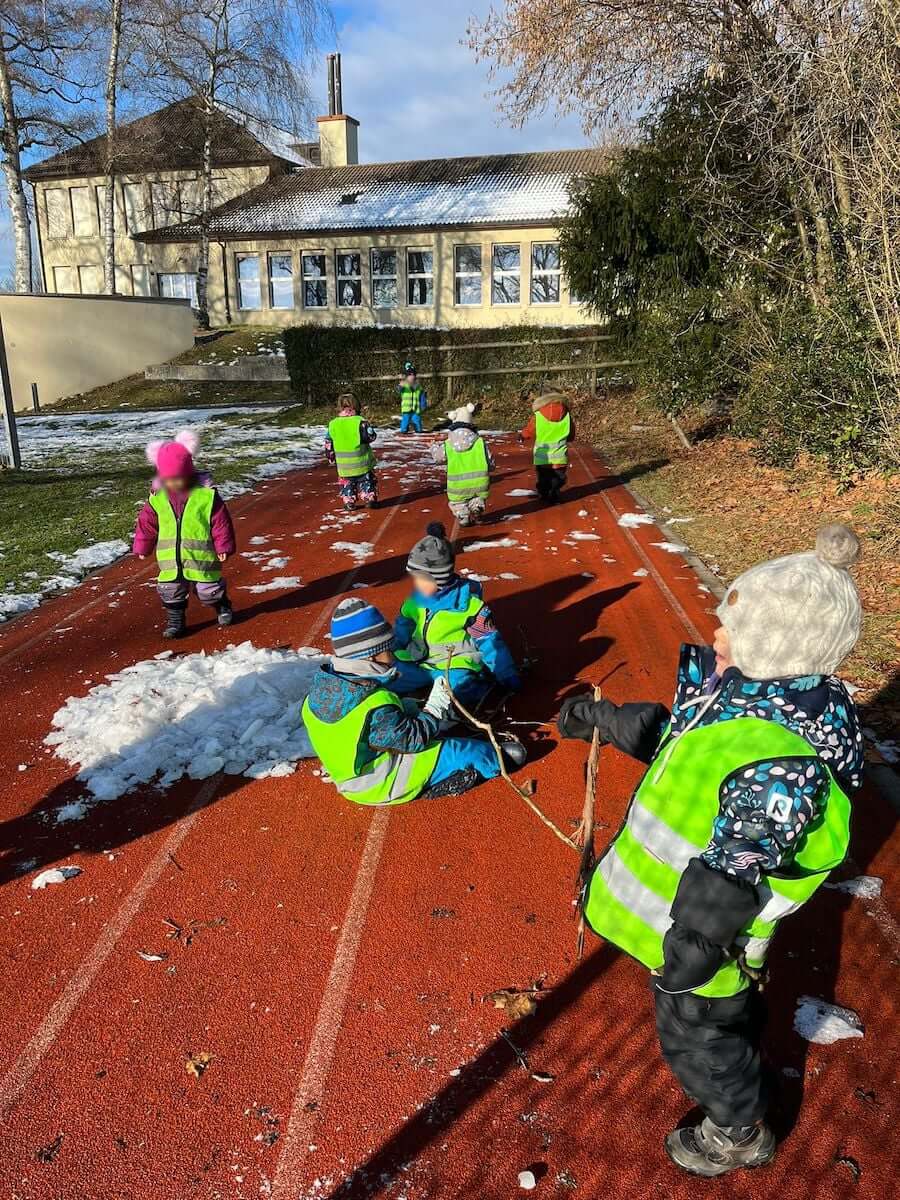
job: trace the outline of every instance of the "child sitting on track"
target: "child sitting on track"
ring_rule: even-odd
[[[862,780],[863,746],[853,700],[834,674],[859,637],[862,609],[849,571],[860,545],[849,529],[835,524],[819,532],[815,552],[785,556],[749,569],[732,584],[717,612],[720,620],[713,647],[683,646],[671,716],[659,703],[617,705],[574,698],[564,703],[558,724],[562,735],[589,740],[596,728],[601,740],[650,765],[631,801],[624,826],[594,868],[586,892],[585,917],[596,932],[651,968],[658,1034],[663,1055],[687,1094],[706,1113],[701,1123],[675,1129],[664,1140],[668,1156],[685,1171],[708,1178],[771,1161],[776,1140],[764,1121],[767,1105],[760,1051],[762,1016],[758,993],[769,945],[779,921],[806,902],[848,852],[850,796]]]
[[[575,432],[566,397],[558,392],[541,394],[532,403],[532,415],[520,435],[521,440],[534,440],[533,457],[536,473],[536,488],[541,499],[550,504],[558,503],[562,489],[566,482],[568,462],[568,443],[574,439]]]
[[[468,705],[482,698],[495,680],[505,689],[516,691],[522,686],[512,655],[496,627],[490,610],[483,600],[480,582],[456,575],[454,550],[441,523],[436,522],[428,525],[426,536],[416,543],[408,558],[407,571],[412,577],[414,592],[403,604],[396,626],[398,673],[395,689],[402,693],[417,691],[427,686],[444,673],[450,656],[450,683],[460,700]]]
[[[415,367],[412,362],[405,362],[404,367],[404,373],[398,386],[401,409],[400,434],[409,434],[413,429],[420,435],[423,431],[421,415],[427,408],[427,397],[423,388],[418,384]]]
[[[394,632],[377,608],[356,597],[340,601],[332,617],[331,636],[334,653],[330,663],[317,672],[303,708],[303,718],[312,746],[340,793],[357,804],[397,806],[423,796],[456,795],[500,774],[496,755],[489,742],[473,737],[438,738],[452,712],[452,703],[443,678],[436,679],[422,711],[412,699],[402,701],[395,692]],[[508,768],[522,766],[526,756],[525,747],[516,740],[502,743]]]
[[[360,502],[373,509],[377,503],[377,482],[374,469],[375,459],[372,447],[377,435],[373,427],[360,416],[360,403],[349,393],[338,397],[338,415],[330,422],[325,443],[327,461],[336,466],[340,487],[340,493],[345,510],[352,512]]]
[[[133,543],[133,552],[143,560],[155,550],[159,567],[158,592],[168,618],[162,636],[167,639],[177,638],[185,632],[188,598],[192,589],[202,603],[215,609],[220,627],[232,624],[233,612],[222,575],[221,563],[235,553],[235,534],[228,509],[212,485],[209,475],[196,472],[193,459],[199,440],[195,432],[183,429],[171,442],[150,442],[146,448],[147,459],[156,470],[149,498],[139,513]]]
[[[432,447],[432,457],[436,463],[446,465],[448,506],[461,527],[475,523],[484,513],[489,492],[490,473],[495,464],[483,438],[472,421],[475,409],[472,403],[449,412],[450,424],[446,440],[437,442]]]

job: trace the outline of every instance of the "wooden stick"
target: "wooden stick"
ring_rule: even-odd
[[[449,655],[445,671],[445,679],[452,703],[459,712],[470,724],[486,733],[496,754],[501,776],[547,828],[560,840],[578,852],[579,847],[574,840],[561,831],[540,809],[531,798],[530,791],[518,786],[508,774],[501,749],[490,723],[479,719],[470,712],[455,695],[449,681],[450,667]]]
[[[584,807],[580,825],[574,840],[582,846],[582,852],[576,882],[579,916],[576,953],[579,962],[583,955],[585,935],[585,920],[582,901],[584,890],[594,859],[594,842],[596,787],[600,750],[599,730],[595,728],[593,732],[590,750],[587,762]],[[602,700],[602,689],[596,685],[593,690],[593,697],[595,702]]]

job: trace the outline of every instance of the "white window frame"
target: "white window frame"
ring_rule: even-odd
[[[491,305],[505,308],[521,306],[522,301],[521,297],[522,293],[521,268],[522,264],[521,243],[501,242],[491,243]],[[496,300],[494,294],[495,281],[516,277],[519,283],[519,300]],[[518,267],[514,270],[507,268],[497,268],[494,259],[495,251],[501,247],[515,247],[518,251]]]
[[[362,277],[362,262],[363,254],[361,249],[350,249],[344,250],[336,249],[334,253],[334,264],[336,284],[336,302],[338,308],[360,308],[363,304]],[[358,274],[344,275],[339,273],[339,265],[341,256],[352,256],[355,255],[358,261]],[[358,287],[359,300],[355,303],[343,303],[340,286],[345,282],[356,283]]]
[[[269,308],[278,311],[292,311],[296,306],[294,291],[294,273],[293,254],[289,249],[279,251],[272,251],[267,254],[267,271],[269,302]],[[275,279],[281,282],[290,281],[290,304],[276,303],[275,296]],[[287,258],[290,263],[290,276],[274,276],[272,272],[272,260],[276,258]]]
[[[370,282],[372,306],[378,309],[390,309],[399,306],[399,277],[400,249],[393,247],[371,247],[370,252]],[[383,304],[378,302],[375,292],[376,282],[393,282],[394,298],[392,304]],[[394,258],[394,273],[375,272],[374,254],[392,254]]]
[[[77,266],[67,266],[57,265],[52,268],[53,274],[53,278],[54,294],[63,295],[80,294],[80,280]],[[75,287],[69,290],[60,291],[58,280],[58,276],[65,272],[71,272]]]
[[[423,308],[434,308],[434,265],[435,251],[433,246],[413,246],[406,248],[406,298],[408,307]],[[410,283],[419,280],[425,281],[427,294],[427,282],[431,281],[431,299],[422,302],[414,301],[410,298]],[[431,271],[418,271],[414,272],[410,270],[410,258],[411,254],[431,254]]]
[[[460,243],[453,246],[454,280],[454,304],[458,307],[477,307],[483,305],[483,246],[479,243]],[[479,264],[478,270],[460,270],[458,260],[458,254],[460,250],[477,251]],[[465,279],[478,279],[478,300],[460,300],[460,281]]]
[[[559,306],[562,302],[562,269],[559,254],[559,241],[555,239],[531,242],[529,292],[529,301],[531,305],[544,307],[551,306]],[[555,268],[545,268],[535,269],[535,252],[538,247],[551,246],[555,245],[557,249],[557,261],[560,265]],[[556,277],[557,298],[548,300],[535,299],[534,287],[535,279],[540,278],[552,279]]]
[[[157,272],[157,288],[159,296],[166,298],[188,299],[193,307],[197,308],[197,277],[195,272]],[[184,294],[165,297],[162,281],[165,278],[176,278],[183,281],[192,280],[192,284],[184,287]]]
[[[72,228],[72,216],[68,188],[60,187],[46,188],[44,192],[45,221],[48,240],[63,240],[69,236]],[[60,199],[64,228],[62,232],[54,232],[51,225],[50,195],[58,195]]]
[[[122,184],[122,207],[124,218],[125,232],[130,235],[139,232],[143,232],[152,227],[148,222],[148,198],[147,187],[143,181],[134,182],[129,181]],[[132,207],[130,201],[136,190],[140,196],[139,211],[135,212],[130,211]],[[139,223],[140,229],[135,223]]]
[[[262,280],[261,276],[260,255],[256,252],[242,252],[234,254],[235,274],[235,283],[237,299],[237,307],[239,311],[260,311],[263,307]],[[255,261],[256,265],[256,274],[255,281],[251,279],[246,281],[251,284],[255,282],[256,304],[245,304],[242,290],[241,263]]]
[[[144,297],[152,295],[150,274],[149,267],[143,264],[132,264],[129,269],[131,281],[132,296]],[[136,285],[136,278],[142,278],[145,290],[140,290]]]
[[[326,310],[330,307],[329,298],[328,275],[327,267],[328,261],[328,253],[324,250],[309,250],[301,252],[301,299],[303,308],[318,311]],[[312,283],[322,282],[325,286],[325,302],[321,304],[308,304],[306,289],[307,279]],[[323,263],[323,271],[321,275],[307,275],[304,268],[306,261],[311,258],[321,258]]]
[[[80,294],[89,296],[100,295],[104,294],[104,275],[102,266],[98,264],[82,264],[77,267],[78,274],[79,290]],[[98,282],[97,288],[92,290],[86,289],[84,285],[84,273],[93,271]]]

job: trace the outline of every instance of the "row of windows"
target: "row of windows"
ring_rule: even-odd
[[[116,189],[117,203],[117,232],[136,233],[152,228],[161,228],[195,218],[201,211],[202,181],[195,177],[181,180],[127,183]],[[98,237],[103,233],[106,198],[106,184],[48,188],[44,191],[46,236],[49,240],[70,237]],[[233,197],[240,184],[228,177],[213,177],[213,203],[218,204]]]
[[[520,243],[498,243],[490,246],[490,304],[495,305],[519,305],[522,301],[522,249]],[[532,305],[557,304],[561,303],[561,266],[558,242],[532,242],[529,301]],[[370,252],[369,301],[373,308],[392,308],[400,306],[401,285],[400,272],[401,250],[375,247]],[[485,285],[482,245],[467,244],[454,246],[454,303],[459,306],[483,305]],[[405,304],[412,307],[431,307],[434,303],[434,252],[430,249],[405,249]],[[361,250],[335,250],[333,278],[337,308],[357,308],[364,304]],[[305,309],[328,308],[330,303],[326,252],[311,251],[300,254],[300,302]],[[290,252],[268,253],[268,307],[275,309],[294,308],[293,257]],[[235,255],[238,308],[251,311],[263,308],[260,254],[249,253]]]
[[[76,266],[53,267],[53,291],[59,294],[100,295],[104,289],[104,272],[101,266],[92,264]],[[160,273],[155,276],[158,295],[162,297],[189,299],[195,308],[197,303],[196,275],[192,273]],[[116,265],[116,282],[119,295],[152,296],[151,274],[149,266],[136,264],[127,268]]]

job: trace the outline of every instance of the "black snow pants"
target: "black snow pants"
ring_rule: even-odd
[[[721,1127],[748,1127],[765,1118],[767,1100],[760,1055],[760,1040],[765,1018],[763,1002],[756,987],[752,986],[732,997],[708,998],[689,993],[671,995],[654,988],[657,1030],[663,1056],[689,1098],[698,1104],[715,1124]]]
[[[566,481],[567,475],[567,468],[548,465],[536,465],[536,488],[540,497],[545,501],[556,502]]]

